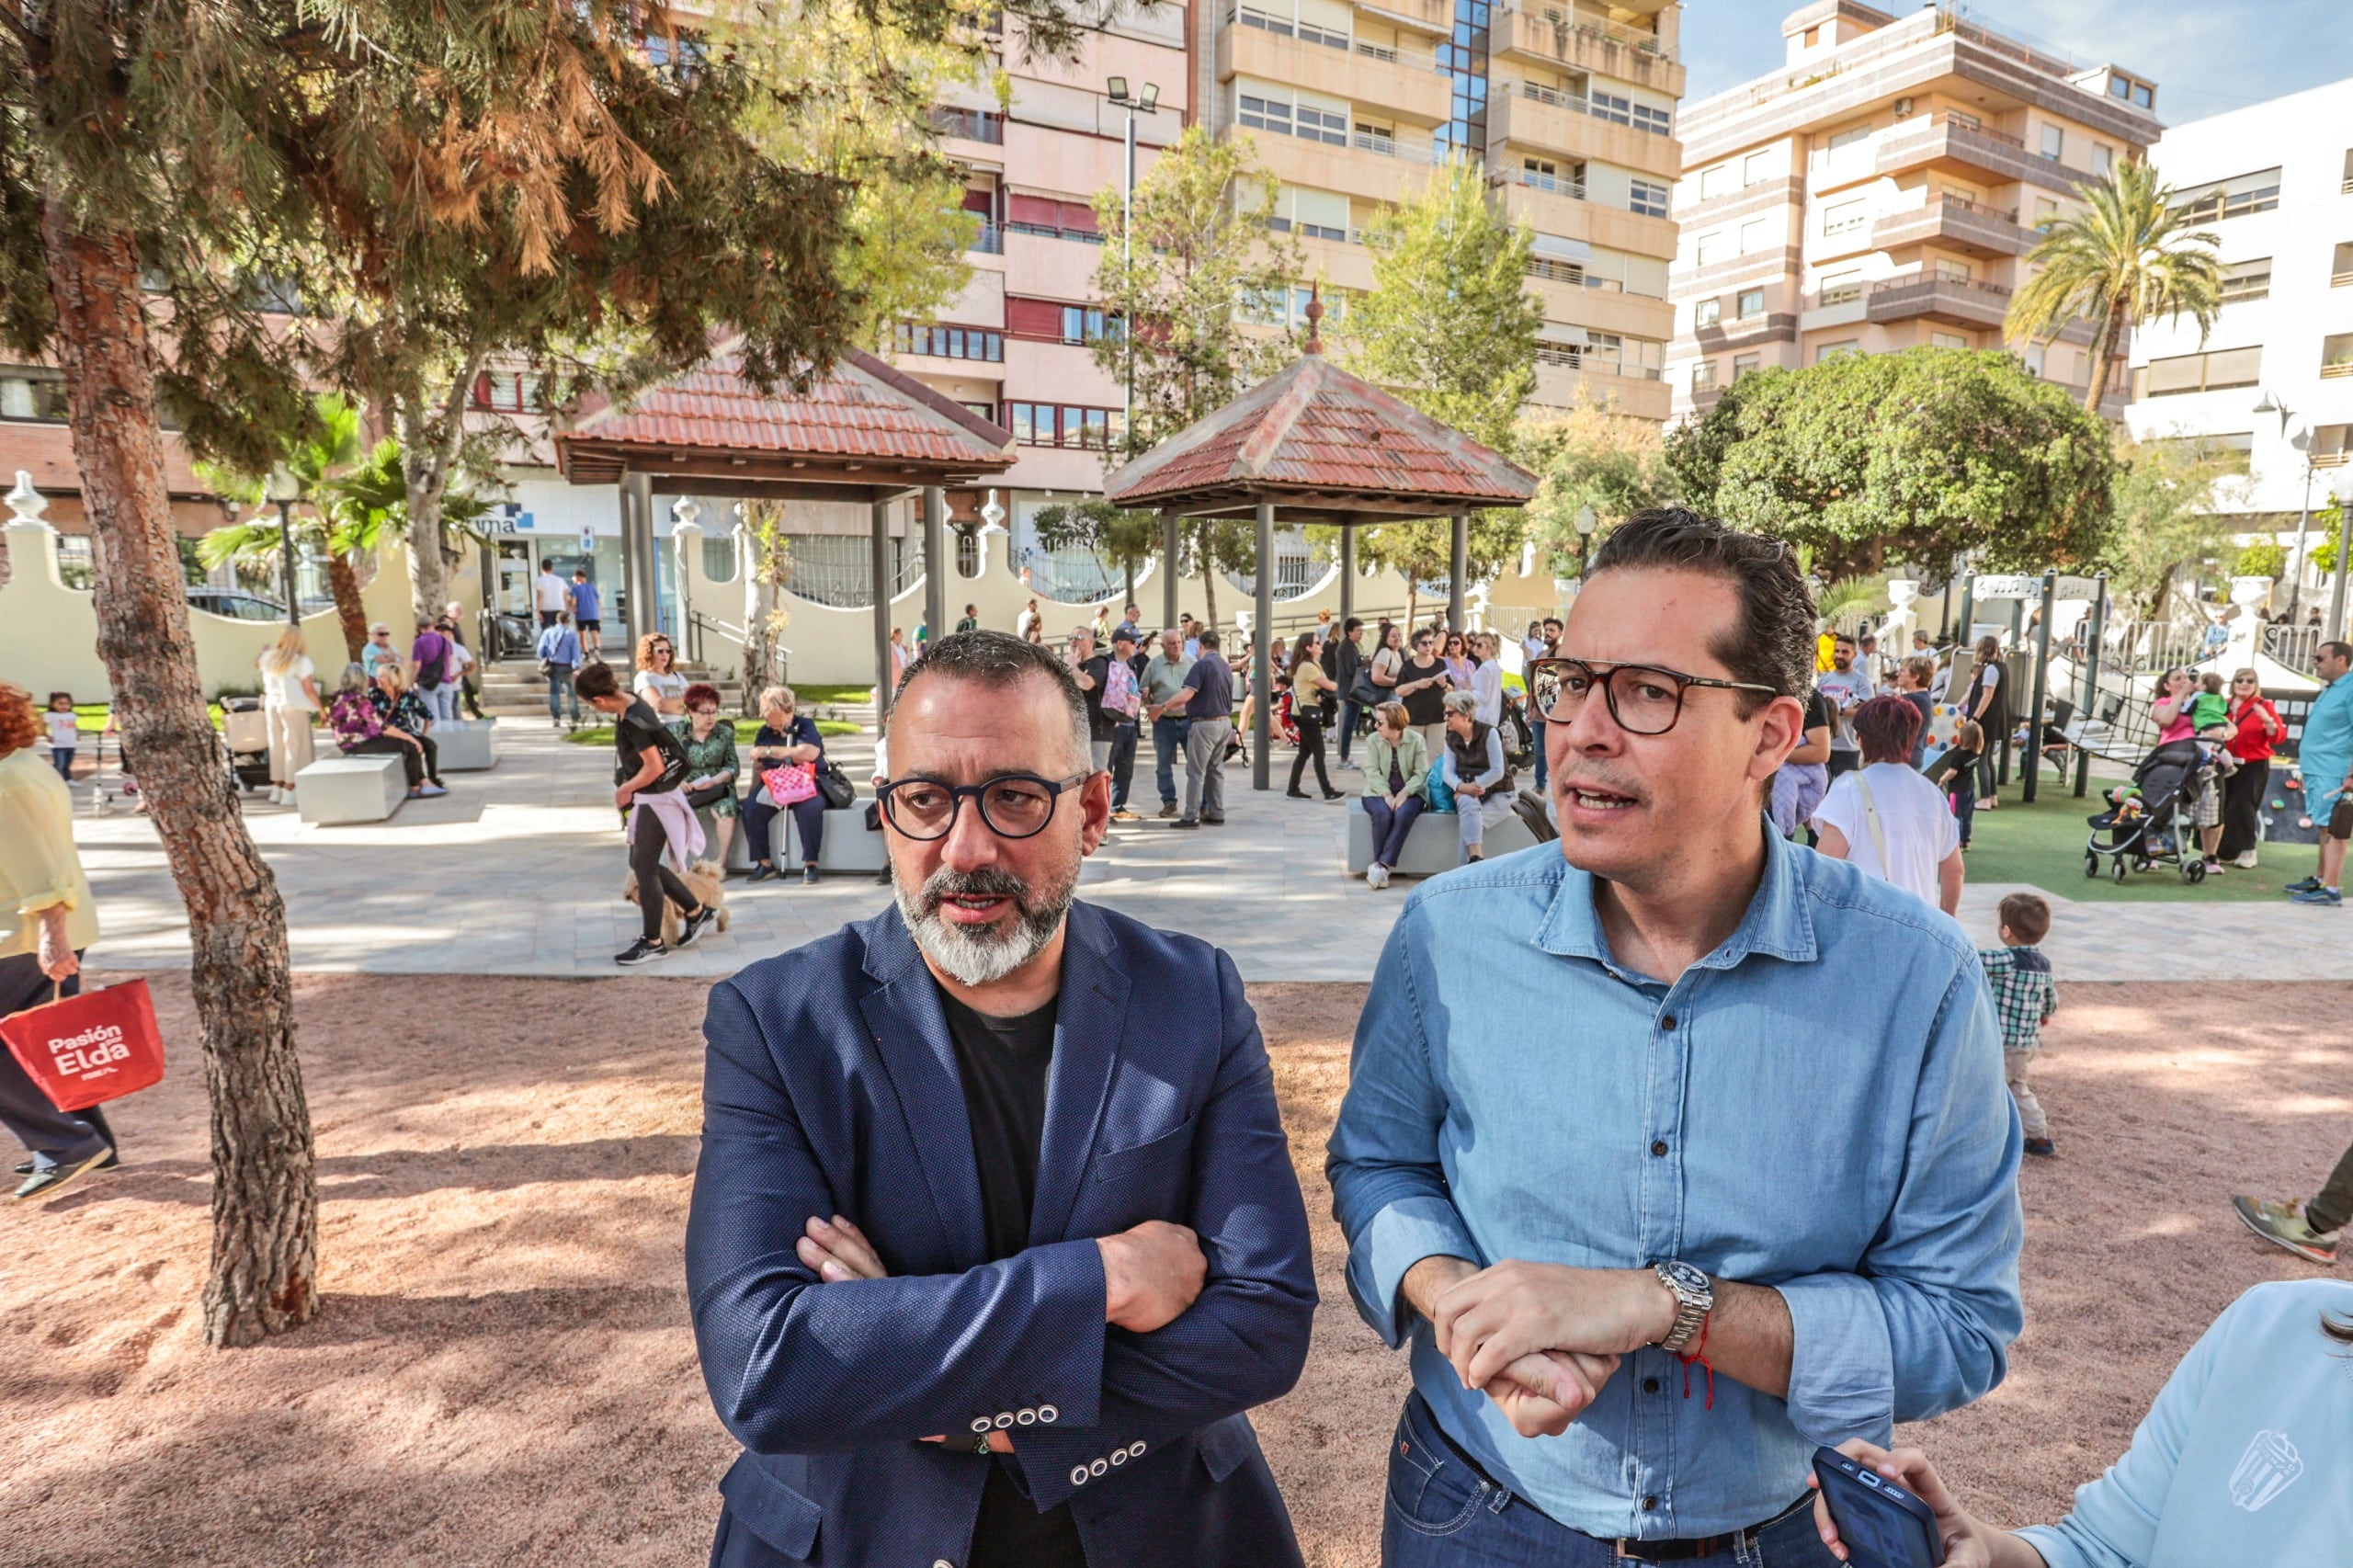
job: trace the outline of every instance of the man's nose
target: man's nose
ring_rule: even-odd
[[[966,797],[955,815],[949,832],[940,843],[940,861],[946,869],[961,872],[982,869],[995,864],[1000,847],[998,837],[984,821],[977,798]]]

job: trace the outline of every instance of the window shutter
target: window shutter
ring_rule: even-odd
[[[1047,228],[1060,227],[1059,213],[1061,204],[1050,199],[1015,193],[1008,196],[1007,222]]]
[[[1064,201],[1058,204],[1060,227],[1065,230],[1084,233],[1097,233],[1100,232],[1096,212],[1091,204],[1085,202]]]
[[[1005,301],[1007,336],[1060,341],[1062,335],[1062,305],[1055,301],[1008,296]]]

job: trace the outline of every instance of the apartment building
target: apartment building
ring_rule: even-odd
[[[2290,549],[2291,573],[2302,565],[2293,543],[2303,507],[2323,508],[2332,494],[2353,494],[2353,78],[2171,129],[2154,150],[2153,162],[2200,228],[2217,235],[2226,277],[2221,319],[2202,338],[2196,322],[2155,322],[2135,335],[2128,425],[2142,438],[2197,437],[2245,455],[2246,476],[2222,489],[2217,500],[2249,532],[2272,534]],[[2311,604],[2315,585],[2306,582],[2302,602]]]
[[[1850,0],[1816,0],[1784,19],[1785,70],[1685,107],[1680,126],[1686,158],[1674,208],[1681,233],[1674,277],[1675,333],[1666,365],[1677,416],[1704,414],[1722,386],[1756,369],[1806,365],[1843,353],[1888,351],[1926,345],[1983,349],[2006,346],[2003,321],[2041,228],[2080,208],[2078,188],[2158,139],[2154,84],[2127,69],[2075,62],[1940,6],[1895,15]],[[2037,374],[2080,391],[2090,383],[2090,324],[2074,322],[2052,346],[2009,343]],[[2122,413],[2121,374],[2105,412]]]

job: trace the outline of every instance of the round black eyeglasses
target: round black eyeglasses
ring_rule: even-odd
[[[965,800],[973,800],[986,826],[1002,838],[1019,839],[1036,835],[1051,822],[1060,796],[1093,776],[1085,772],[1057,781],[1030,774],[1004,774],[977,784],[956,786],[921,777],[892,780],[877,790],[883,814],[893,829],[911,840],[933,841],[949,835]]]
[[[1687,690],[1695,687],[1779,694],[1775,687],[1700,676],[1654,666],[1559,658],[1532,661],[1527,669],[1532,708],[1548,722],[1570,722],[1578,716],[1594,688],[1599,687],[1613,720],[1630,734],[1656,735],[1668,732],[1677,723]]]

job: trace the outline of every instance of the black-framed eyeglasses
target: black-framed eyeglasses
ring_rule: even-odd
[[[1534,661],[1528,667],[1528,682],[1532,706],[1549,722],[1574,722],[1596,685],[1599,687],[1613,720],[1629,733],[1646,735],[1665,734],[1678,722],[1686,692],[1693,687],[1779,694],[1775,687],[1699,676],[1655,666],[1557,658]]]
[[[879,788],[878,794],[885,819],[904,836],[919,841],[933,841],[949,835],[965,799],[974,801],[985,825],[1001,838],[1020,839],[1035,835],[1051,822],[1060,796],[1093,776],[1086,772],[1057,780],[1023,773],[999,775],[978,784],[956,786],[934,779],[912,778],[889,781]]]

